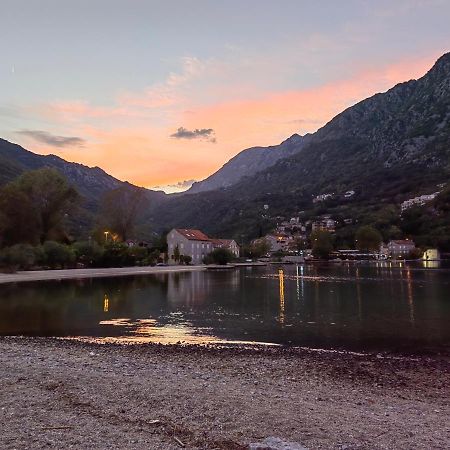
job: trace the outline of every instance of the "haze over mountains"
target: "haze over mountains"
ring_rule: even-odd
[[[302,137],[295,134],[278,146],[250,148],[239,153],[214,174],[198,183],[182,195],[166,195],[161,192],[149,191],[145,220],[157,232],[176,226],[201,228],[208,233],[239,238],[243,235],[250,237],[258,234],[262,228],[271,224],[262,216],[290,215],[313,208],[312,197],[327,192],[341,193],[351,189],[358,194],[340,213],[357,215],[362,211],[374,211],[388,204],[394,205],[418,193],[435,192],[437,184],[448,183],[450,172],[450,52],[440,58],[429,72],[420,79],[399,84],[385,93],[375,95],[345,110],[315,133]],[[0,183],[8,182],[23,171],[48,165],[61,171],[90,202],[91,210],[95,208],[102,193],[123,183],[98,168],[88,168],[79,164],[69,163],[55,156],[36,155],[6,141],[0,140]],[[269,212],[264,215],[263,206],[269,205]]]

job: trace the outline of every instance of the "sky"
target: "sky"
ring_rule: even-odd
[[[39,154],[55,154],[67,160],[100,167],[115,177],[138,185],[173,192],[187,189],[194,180],[204,179],[245,148],[278,144],[294,133],[304,134],[315,131],[344,109],[378,92],[383,92],[397,83],[425,75],[438,57],[450,50],[450,1],[446,0],[294,0],[0,0],[0,136]]]

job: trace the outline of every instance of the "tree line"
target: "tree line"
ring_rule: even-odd
[[[27,172],[0,189],[0,265],[4,267],[28,269],[35,266],[52,268],[83,266],[100,266],[104,267],[155,264],[162,261],[160,255],[165,246],[163,242],[142,246],[137,245],[129,246],[124,243],[133,233],[140,214],[145,203],[145,190],[127,184],[107,192],[102,198],[95,226],[89,238],[84,241],[75,241],[71,228],[82,198],[76,190],[57,170],[50,168],[43,168]]]

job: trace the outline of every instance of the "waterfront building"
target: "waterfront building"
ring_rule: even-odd
[[[190,256],[192,259],[192,264],[202,264],[203,258],[217,248],[225,248],[231,251],[236,257],[239,256],[239,246],[234,240],[222,239],[213,239],[209,237],[201,231],[196,229],[172,229],[167,236],[169,263],[175,264],[175,250],[178,246],[178,251],[180,255]]]

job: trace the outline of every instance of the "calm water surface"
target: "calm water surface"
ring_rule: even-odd
[[[245,342],[359,350],[438,350],[450,344],[450,269],[444,265],[425,268],[420,266],[379,263],[378,265],[298,266],[243,268],[236,270],[161,274],[145,276],[68,281],[51,281],[0,286],[0,335],[12,335],[76,337],[103,341],[176,343]]]

